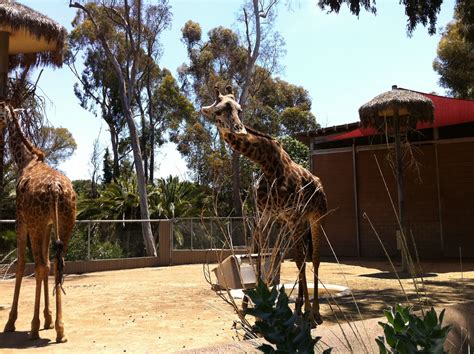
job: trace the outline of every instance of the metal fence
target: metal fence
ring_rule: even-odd
[[[142,257],[146,256],[142,232],[141,224],[144,220],[77,220],[69,242],[68,249],[67,260],[71,261],[122,258],[129,258]],[[16,243],[15,220],[0,220],[0,259],[10,251],[16,248]],[[159,224],[161,220],[150,220],[157,250],[159,246]],[[27,256],[28,261],[33,261],[29,250]]]
[[[173,224],[172,231],[173,236],[172,240],[172,250],[178,250],[230,249],[243,248],[247,247],[249,238],[252,233],[252,225],[247,219],[239,217],[208,217],[206,218],[177,218],[172,220]]]
[[[77,220],[71,236],[68,248],[67,261],[74,261],[142,257],[146,256],[142,232],[142,226],[143,220]],[[151,225],[156,247],[158,253],[160,246],[160,239],[170,240],[162,246],[169,247],[170,251],[177,250],[200,250],[223,249],[243,249],[247,246],[249,237],[252,233],[251,226],[244,218],[217,217],[213,218],[177,218],[170,220],[172,227],[161,232],[166,234],[160,235],[160,225],[165,220],[149,220]],[[16,248],[15,220],[0,220],[0,259]],[[27,255],[28,261],[33,261],[29,250]]]

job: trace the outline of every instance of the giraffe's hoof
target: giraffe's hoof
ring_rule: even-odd
[[[318,313],[314,315],[313,316],[313,321],[311,322],[314,322],[316,328],[317,325],[321,325],[323,322],[321,315]]]
[[[4,328],[4,332],[11,332],[15,331],[16,328],[14,322],[10,322],[11,321],[7,322],[7,323]]]
[[[54,327],[54,323],[53,325],[52,321],[45,321],[44,325],[44,329],[53,329]]]
[[[35,340],[40,338],[39,333],[38,331],[31,331],[30,333],[29,331],[28,338],[30,340]]]
[[[56,342],[59,343],[64,343],[68,341],[68,340],[67,336],[63,335],[58,335],[56,338]]]

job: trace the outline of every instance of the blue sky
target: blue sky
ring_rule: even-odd
[[[403,6],[396,0],[382,0],[377,2],[377,16],[363,12],[358,18],[350,14],[345,7],[340,14],[329,14],[320,10],[312,0],[293,0],[290,11],[283,5],[279,10],[276,28],[285,40],[287,53],[282,59],[284,70],[279,76],[290,83],[302,86],[309,91],[313,101],[312,110],[321,126],[329,126],[358,121],[358,108],[376,95],[390,89],[392,84],[418,91],[444,93],[444,89],[438,86],[438,75],[431,69],[440,35],[429,36],[425,27],[418,27],[410,39],[406,34],[406,19]],[[90,159],[93,142],[99,134],[102,148],[107,147],[108,133],[100,119],[80,107],[73,91],[74,77],[67,67],[60,69],[44,69],[39,86],[50,101],[47,110],[48,118],[53,125],[65,127],[71,131],[79,146],[72,158],[59,167],[72,179],[85,179],[90,177]],[[172,29],[164,33],[161,38],[164,52],[159,64],[175,73],[178,66],[185,62],[187,57],[185,48],[181,41],[181,29],[186,21],[191,20],[200,23],[204,34],[216,26],[236,27],[236,18],[241,2],[236,0],[170,0],[173,14]],[[19,0],[23,3],[49,16],[70,30],[75,11],[68,7],[69,0]],[[170,143],[159,151],[160,158],[157,176],[178,175],[184,178],[187,170],[184,161]],[[454,0],[444,0],[438,20],[437,28],[443,27],[453,18]]]

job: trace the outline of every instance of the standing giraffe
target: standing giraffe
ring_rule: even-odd
[[[273,216],[284,222],[292,233],[292,238],[296,252],[295,262],[299,270],[298,304],[302,304],[304,298],[305,311],[310,311],[310,319],[318,324],[323,323],[319,312],[318,291],[318,272],[320,261],[318,227],[319,221],[327,212],[327,201],[320,179],[298,164],[293,161],[278,141],[269,136],[242,124],[239,118],[241,107],[236,101],[231,87],[227,86],[225,95],[221,94],[216,86],[216,101],[210,106],[201,108],[203,115],[215,123],[223,139],[234,149],[260,166],[264,177],[257,187],[257,206],[263,212],[269,212]],[[312,261],[314,269],[314,298],[312,308],[309,299],[305,271],[305,249],[304,240],[308,222],[311,228],[312,250]]]
[[[44,282],[44,293],[45,301],[44,314],[45,320],[44,329],[54,328],[52,321],[52,315],[49,304],[48,277],[50,270],[49,250],[52,226],[56,234],[55,248],[56,252],[54,265],[56,304],[56,317],[55,326],[57,334],[56,342],[66,342],[67,338],[64,333],[64,327],[62,319],[61,293],[62,289],[64,257],[75,221],[76,206],[75,202],[76,196],[70,180],[62,174],[48,166],[44,161],[44,154],[30,143],[22,133],[16,114],[12,107],[0,102],[0,129],[8,127],[10,152],[18,168],[19,177],[16,189],[16,219],[17,253],[18,260],[16,270],[16,280],[12,306],[4,332],[14,331],[17,315],[19,294],[25,267],[25,257],[27,238],[29,238],[34,259],[36,286],[34,312],[29,339],[39,339],[40,320],[39,315],[41,295],[41,286]]]

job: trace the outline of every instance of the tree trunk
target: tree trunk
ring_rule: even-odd
[[[131,109],[127,102],[125,102],[127,107],[125,114],[130,134],[132,148],[137,178],[137,183],[140,200],[140,209],[141,219],[145,220],[147,221],[142,222],[142,230],[147,256],[157,256],[156,249],[153,239],[152,229],[151,228],[148,203],[144,170],[142,160],[142,156],[136,127],[131,113]]]
[[[113,163],[113,169],[112,174],[113,172],[112,180],[116,182],[120,174],[119,165],[118,141],[118,137],[115,126],[111,123],[109,123],[106,119],[109,129],[112,147]]]
[[[116,131],[115,127],[112,127],[110,131],[111,137],[112,148],[113,160],[113,180],[115,181],[119,178],[120,174],[119,163],[118,140],[118,135]]]
[[[150,117],[150,150],[149,171],[149,180],[152,185],[154,185],[154,162],[155,156],[154,152],[155,136],[155,130],[153,125],[152,124],[152,118]]]
[[[126,80],[121,66],[116,57],[112,52],[107,41],[99,29],[94,17],[89,10],[79,3],[75,2],[70,2],[69,6],[83,10],[92,22],[98,34],[99,39],[106,52],[108,58],[111,62],[117,75],[120,93],[120,98],[125,117],[130,134],[131,144],[137,177],[137,184],[140,200],[140,213],[142,221],[142,232],[147,256],[157,256],[155,244],[149,219],[149,212],[145,177],[139,140],[131,106],[131,101],[134,96],[133,91],[135,89],[136,67],[138,63],[138,56],[139,50],[133,36],[129,36],[130,48],[127,58],[132,65]],[[138,31],[141,32],[141,1],[137,0]],[[125,15],[127,19],[128,26],[127,30],[130,30],[130,22],[128,17],[130,14],[128,3],[125,1]]]

